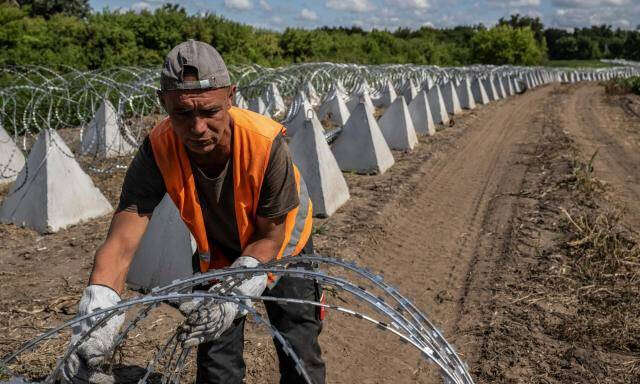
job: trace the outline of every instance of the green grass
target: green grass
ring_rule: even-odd
[[[609,94],[619,94],[634,93],[640,96],[640,76],[634,76],[636,77],[624,78],[616,78],[604,83],[605,87],[605,91]]]
[[[549,60],[544,66],[551,67],[579,68],[583,67],[594,68],[602,68],[614,66],[608,63],[602,62],[598,60]]]

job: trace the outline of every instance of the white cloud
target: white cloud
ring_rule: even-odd
[[[227,8],[244,11],[251,9],[253,6],[251,0],[225,0],[224,3]]]
[[[487,3],[492,6],[504,8],[511,7],[517,8],[522,7],[537,7],[541,5],[541,0],[487,0]]]
[[[329,8],[341,11],[359,12],[358,13],[370,11],[376,8],[369,0],[327,0],[325,5]]]
[[[567,8],[573,8],[596,7],[614,6],[613,7],[628,5],[630,5],[632,0],[552,0],[552,5],[555,6]]]
[[[428,0],[385,0],[386,3],[393,6],[397,6],[401,8],[416,9],[427,9],[430,5]]]
[[[131,10],[135,12],[140,12],[144,10],[151,10],[152,8],[151,4],[143,1],[142,2],[138,2],[134,3],[131,7]]]
[[[272,8],[269,3],[265,0],[260,0],[259,3],[260,7],[264,10],[269,12],[273,9]]]
[[[313,21],[318,19],[316,12],[313,11],[306,8],[303,8],[300,13],[299,18],[304,20]]]
[[[628,20],[635,20],[640,19],[640,13],[626,7],[613,7],[609,6],[593,7],[583,7],[575,7],[559,8],[554,10],[549,20],[544,21],[551,26],[560,28],[581,27],[606,24],[614,27],[627,28],[633,27],[632,23]]]
[[[508,2],[510,7],[535,7],[540,6],[541,2],[540,0],[513,0]]]

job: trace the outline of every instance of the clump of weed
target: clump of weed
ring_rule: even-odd
[[[593,164],[598,152],[596,151],[586,163],[574,157],[572,161],[572,171],[567,186],[572,192],[572,199],[575,204],[571,215],[567,209],[561,208],[565,220],[562,226],[564,237],[558,247],[566,257],[561,278],[563,289],[558,291],[566,306],[571,307],[570,315],[553,329],[559,338],[579,343],[591,350],[605,350],[609,352],[640,354],[640,322],[637,317],[640,312],[640,238],[622,225],[625,211],[613,201],[605,199],[606,184],[593,175]],[[637,364],[630,361],[630,370],[638,369]]]
[[[640,353],[640,322],[637,317],[640,312],[640,247],[638,239],[621,225],[621,220],[625,211],[619,208],[612,208],[602,212],[594,211],[572,217],[565,209],[567,238],[563,246],[565,254],[569,256],[569,270],[565,277],[571,281],[572,292],[569,292],[578,303],[576,318],[567,322],[559,329],[566,340],[581,340],[614,351]]]
[[[633,93],[640,95],[640,76],[634,76],[636,77],[624,78],[620,78],[618,77],[610,80],[604,83],[606,93],[613,95],[620,95],[624,94]]]
[[[597,149],[586,163],[575,157],[572,160],[572,173],[568,180],[570,187],[574,189],[579,193],[583,194],[587,198],[591,198],[606,191],[606,183],[595,177],[593,173],[594,171],[593,163],[598,153]]]

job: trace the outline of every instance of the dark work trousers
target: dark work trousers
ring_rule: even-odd
[[[325,365],[322,359],[318,338],[323,326],[316,307],[302,304],[287,304],[265,300],[266,311],[270,322],[291,346],[302,362],[313,383],[314,384],[325,384]],[[245,316],[235,320],[232,326],[217,339],[211,342],[202,344],[198,347],[196,384],[242,384],[245,373],[245,365],[243,357]],[[321,287],[316,281],[297,277],[283,276],[273,289],[267,288],[262,295],[271,297],[292,298],[320,301]],[[274,339],[278,358],[282,384],[291,384],[306,383],[303,377],[298,373],[292,360],[286,355],[279,342]],[[311,238],[302,253],[314,252]],[[310,267],[299,263],[292,267]]]

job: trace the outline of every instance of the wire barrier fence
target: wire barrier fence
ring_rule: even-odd
[[[11,365],[21,354],[37,348],[39,344],[56,337],[64,330],[93,316],[102,319],[77,339],[57,361],[54,369],[42,383],[54,383],[69,356],[91,333],[105,324],[112,317],[129,312],[128,319],[117,338],[114,347],[107,355],[113,356],[115,349],[123,343],[134,329],[138,329],[141,322],[163,303],[177,303],[195,298],[235,303],[247,312],[272,335],[295,365],[297,370],[308,384],[313,384],[306,372],[305,365],[282,335],[251,306],[247,305],[246,300],[276,301],[322,307],[373,325],[379,330],[396,336],[403,345],[418,351],[422,358],[436,366],[444,383],[459,384],[469,384],[473,383],[467,367],[433,322],[405,296],[383,280],[382,276],[344,260],[324,257],[316,254],[295,256],[295,263],[308,263],[321,268],[308,269],[300,268],[287,268],[291,258],[271,262],[255,268],[227,268],[175,281],[165,286],[153,289],[150,294],[125,300],[110,308],[105,308],[84,316],[77,317],[46,332],[40,336],[27,342],[20,348],[3,358],[1,368],[5,374],[11,377],[9,383],[16,383],[27,380],[11,372]],[[353,303],[362,304],[368,311],[316,301],[270,297],[265,296],[253,297],[229,294],[235,286],[256,275],[270,273],[279,276],[285,275],[314,280],[354,299]],[[177,337],[179,326],[157,350],[156,354],[148,363],[138,382],[145,384],[153,373],[160,374],[162,383],[179,383],[183,377],[185,364],[191,352],[190,348],[183,349]],[[191,291],[193,287],[212,280],[220,282],[207,292]]]
[[[149,131],[166,115],[158,100],[159,70],[129,67],[108,70],[83,72],[69,68],[63,74],[41,66],[21,66],[17,67],[0,67],[0,184],[13,183],[0,210],[0,221],[24,225],[43,231],[54,231],[67,225],[105,213],[112,208],[99,195],[83,209],[87,214],[62,220],[62,224],[52,224],[50,219],[28,217],[31,213],[24,211],[24,200],[54,201],[45,196],[55,190],[47,180],[73,174],[77,180],[86,180],[76,196],[69,195],[68,200],[96,194],[94,186],[84,173],[105,174],[126,169],[135,151]],[[552,82],[600,81],[618,77],[629,77],[640,73],[640,68],[625,62],[619,66],[595,69],[553,69],[549,68],[475,65],[467,67],[441,68],[433,66],[389,65],[366,66],[353,64],[309,63],[277,68],[267,68],[254,65],[228,67],[233,81],[239,86],[234,101],[237,106],[272,117],[287,127],[287,135],[292,138],[308,120],[318,119],[317,125],[328,143],[339,140],[352,112],[363,101],[372,112],[376,108],[383,111],[402,95],[411,112],[411,118],[419,134],[434,134],[432,124],[449,123],[448,114],[458,114],[462,108],[473,109],[476,103],[485,104]],[[423,99],[421,105],[410,106],[412,99]],[[374,172],[381,169],[377,164],[363,172]],[[351,167],[340,163],[341,171],[352,171]],[[321,156],[325,160],[334,156],[326,153]],[[57,156],[57,163],[47,161]],[[366,125],[378,125],[367,120]],[[415,97],[422,92],[425,97]]]

